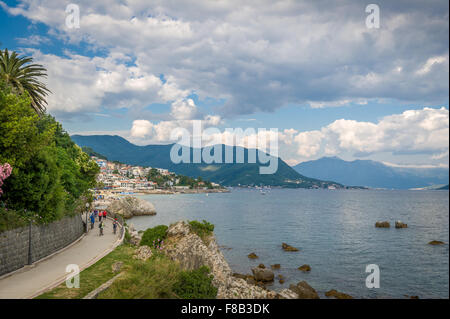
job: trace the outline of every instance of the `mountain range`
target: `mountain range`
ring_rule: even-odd
[[[324,157],[319,159],[311,161],[303,162],[293,167],[297,172],[313,178],[333,180],[346,185],[355,185],[373,188],[401,189],[420,188],[435,185],[447,185],[449,182],[449,172],[448,168],[412,168],[394,167],[383,164],[383,163],[370,160],[362,160],[346,161],[336,157]]]
[[[304,176],[296,171],[279,158],[272,158],[270,159],[278,161],[278,170],[273,174],[259,174],[260,163],[247,163],[249,149],[243,149],[245,159],[244,163],[234,163],[226,164],[224,159],[226,151],[232,151],[235,156],[238,147],[219,145],[222,149],[222,164],[208,164],[202,161],[201,163],[192,163],[193,148],[189,148],[190,152],[191,163],[182,163],[176,164],[171,161],[170,154],[173,144],[163,145],[155,145],[139,146],[131,143],[125,139],[119,136],[103,135],[91,135],[87,136],[79,135],[71,135],[72,140],[81,147],[86,147],[90,148],[95,152],[104,156],[111,161],[119,161],[130,165],[147,166],[168,169],[178,174],[194,177],[198,177],[227,186],[276,186],[294,188],[327,188],[330,186],[340,188],[344,186],[334,182],[320,180]],[[259,158],[261,151],[257,152]]]

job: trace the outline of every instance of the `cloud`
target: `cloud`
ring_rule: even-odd
[[[80,29],[66,29],[64,6],[60,2],[47,0],[38,1],[24,0],[12,8],[1,2],[2,7],[12,15],[22,15],[35,22],[42,22],[50,27],[50,34],[69,43],[83,43],[95,50],[103,50],[110,58],[119,53],[125,55],[123,61],[116,60],[116,65],[101,72],[90,68],[90,58],[75,56],[68,58],[76,64],[85,64],[99,84],[84,86],[74,77],[52,79],[53,74],[49,74],[49,81],[56,82],[63,79],[68,87],[74,80],[75,92],[82,88],[100,92],[82,92],[84,104],[89,106],[104,104],[127,107],[148,101],[173,101],[187,98],[186,92],[195,92],[201,98],[225,99],[226,103],[219,111],[222,118],[261,111],[271,112],[287,104],[310,105],[314,107],[342,106],[351,103],[364,103],[373,99],[392,99],[409,103],[440,104],[448,101],[449,52],[448,47],[448,1],[435,1],[428,3],[417,1],[378,1],[381,11],[381,29],[367,29],[365,25],[365,4],[358,1],[345,0],[337,3],[326,0],[306,2],[281,0],[277,1],[167,1],[137,1],[112,3],[105,0],[80,2]],[[161,73],[169,79],[165,84],[157,83]],[[133,60],[139,75],[127,64]],[[82,108],[72,102],[67,110]],[[93,84],[82,76],[84,83]]]
[[[297,147],[297,154],[306,159],[321,155],[337,155],[347,152],[357,155],[366,155],[375,153],[390,152],[396,154],[408,154],[429,153],[441,158],[448,155],[449,139],[449,111],[445,108],[435,109],[426,107],[418,110],[408,110],[402,113],[383,117],[378,123],[362,122],[351,120],[339,119],[316,131],[301,132],[294,137]]]

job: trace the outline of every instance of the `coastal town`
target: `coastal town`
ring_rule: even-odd
[[[163,168],[133,166],[115,161],[113,162],[106,159],[91,155],[91,159],[96,162],[100,168],[100,172],[97,176],[98,188],[107,191],[114,193],[182,193],[205,192],[221,192],[226,190],[219,184],[205,180],[200,177],[196,178],[180,175]]]

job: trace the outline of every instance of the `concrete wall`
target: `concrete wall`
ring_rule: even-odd
[[[71,217],[66,217],[58,221],[45,225],[31,225],[31,263],[35,262],[47,256],[68,245],[80,237],[85,231],[81,217],[79,215]],[[28,264],[29,258],[29,237],[30,227],[28,226],[0,233],[0,276],[20,268]]]

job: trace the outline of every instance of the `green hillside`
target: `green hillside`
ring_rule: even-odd
[[[87,136],[73,135],[72,138],[80,147],[88,147],[97,153],[101,154],[106,157],[111,161],[118,161],[132,165],[148,166],[153,167],[165,168],[178,174],[194,177],[199,177],[227,186],[234,186],[243,185],[257,186],[264,185],[299,188],[308,188],[315,187],[326,188],[330,185],[337,187],[342,187],[342,185],[332,182],[326,182],[306,177],[298,173],[278,157],[278,171],[274,174],[259,174],[260,163],[240,163],[226,164],[186,163],[174,164],[170,159],[170,150],[174,144],[162,145],[154,145],[140,146],[132,144],[120,136],[98,135]],[[225,150],[230,151],[229,146],[222,145],[223,160],[225,155]],[[245,162],[247,162],[248,150],[244,149]],[[237,147],[233,147],[232,151],[236,154]],[[191,148],[191,159],[193,153]]]

